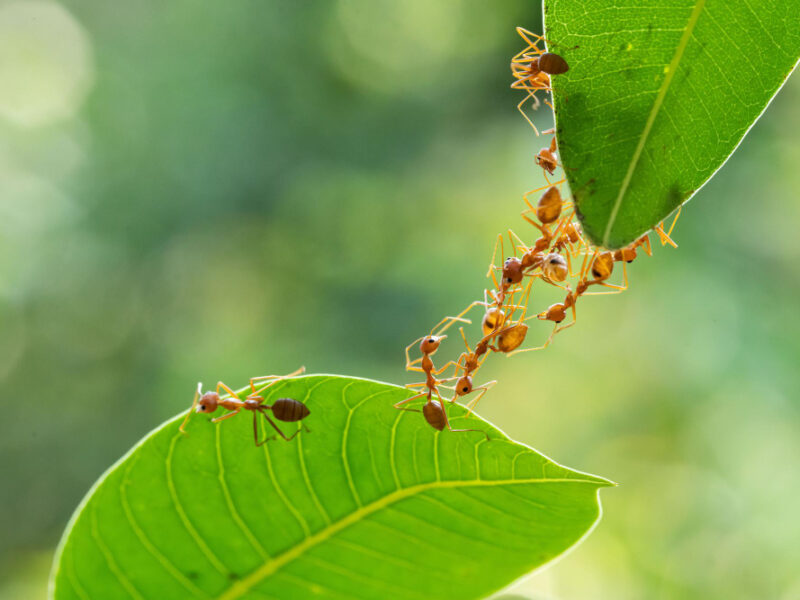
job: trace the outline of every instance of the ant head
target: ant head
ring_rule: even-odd
[[[421,342],[419,347],[420,351],[424,354],[431,354],[437,351],[442,340],[444,340],[447,336],[445,335],[441,336],[431,335],[425,337]]]
[[[469,376],[462,376],[457,382],[455,387],[455,391],[458,396],[469,394],[473,388],[472,378]]]
[[[563,321],[566,316],[566,306],[562,303],[552,304],[545,312],[538,314],[538,319],[552,321],[556,323]]]
[[[563,282],[566,278],[568,274],[568,269],[566,261],[563,256],[557,253],[552,253],[545,256],[542,266],[542,270],[545,276],[549,279],[558,282]]]
[[[506,285],[513,285],[521,282],[523,278],[523,268],[522,261],[516,257],[510,257],[505,260],[503,268],[503,280]]]
[[[539,63],[539,57],[533,57],[531,62],[526,65],[526,75],[530,76],[534,76],[540,72]]]
[[[219,394],[215,392],[207,392],[200,398],[195,412],[202,413],[213,413],[217,408],[220,402]]]

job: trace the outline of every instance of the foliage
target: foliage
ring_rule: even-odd
[[[228,600],[246,597],[387,598],[480,598],[557,556],[581,539],[599,518],[598,489],[609,481],[561,467],[532,449],[508,440],[503,434],[478,418],[456,418],[457,426],[478,427],[490,433],[490,442],[479,432],[435,432],[418,413],[395,410],[391,405],[409,395],[406,389],[366,380],[312,375],[279,383],[269,388],[267,400],[288,396],[304,400],[312,411],[307,421],[313,432],[300,434],[290,443],[271,441],[257,448],[253,442],[250,416],[248,412],[216,425],[197,415],[191,422],[186,439],[178,431],[179,416],[149,435],[101,479],[81,506],[66,534],[55,578],[55,598],[216,598]],[[454,415],[465,414],[458,404],[451,409]]]
[[[553,78],[559,148],[586,233],[598,244],[613,248],[624,246],[655,225],[694,194],[726,160],[790,74],[800,55],[800,12],[791,0],[761,3],[685,0],[667,5],[659,0],[639,0],[611,6],[606,0],[579,2],[544,0],[545,28],[551,48],[565,57],[571,68],[567,74]]]

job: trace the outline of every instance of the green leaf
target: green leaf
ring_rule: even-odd
[[[466,599],[482,597],[561,554],[587,534],[600,517],[598,490],[609,481],[562,467],[528,447],[515,443],[479,418],[456,418],[465,412],[460,405],[449,407],[457,426],[477,427],[490,433],[491,442],[480,433],[436,432],[425,423],[421,414],[395,410],[392,404],[409,396],[407,389],[371,381],[330,376],[308,376],[277,383],[267,391],[267,400],[288,396],[306,402],[312,413],[305,421],[312,431],[299,434],[292,442],[272,441],[260,447],[254,446],[250,413],[215,424],[199,414],[191,418],[187,438],[178,433],[179,416],[150,434],[101,478],[78,509],[64,537],[53,575],[55,599],[90,599],[253,598],[257,599],[318,598]],[[282,424],[289,434],[296,425]]]
[[[750,1],[746,0],[642,0],[544,0],[545,31],[550,49],[562,55],[570,64],[569,72],[552,78],[559,150],[584,228],[595,243],[611,248],[623,247],[662,220],[697,191],[725,161],[789,75],[800,56],[800,8],[795,0]]]

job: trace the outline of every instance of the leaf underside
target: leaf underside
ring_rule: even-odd
[[[425,423],[421,414],[395,410],[391,404],[409,396],[407,389],[371,381],[330,376],[309,376],[278,383],[267,390],[267,402],[282,396],[305,401],[312,413],[305,421],[312,431],[299,434],[292,442],[272,441],[258,448],[253,444],[251,415],[246,413],[214,425],[206,415],[191,418],[188,438],[178,433],[179,416],[155,430],[101,478],[79,508],[64,537],[54,570],[52,591],[55,599],[250,598],[258,599],[315,598],[469,599],[483,597],[562,553],[582,538],[600,518],[598,490],[609,481],[562,467],[528,447],[513,442],[478,417],[463,418],[462,406],[449,407],[456,427],[477,427],[490,433],[491,442],[479,433],[436,432]],[[291,434],[297,425],[281,424]]]
[[[662,220],[694,194],[727,159],[794,68],[800,54],[800,11],[795,0],[754,1],[750,0],[572,0],[544,0],[544,20],[549,49],[562,55],[571,67],[567,73],[553,77],[558,147],[583,226],[594,243],[614,249],[628,244]]]

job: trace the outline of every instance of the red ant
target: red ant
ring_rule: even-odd
[[[617,286],[609,284],[605,281],[612,273],[614,260],[611,252],[605,252],[595,251],[591,263],[591,272],[594,278],[590,280],[587,277],[587,261],[588,255],[585,256],[581,269],[578,283],[574,291],[567,285],[568,292],[563,302],[554,304],[537,316],[541,320],[546,320],[554,322],[554,329],[545,346],[549,344],[555,334],[574,325],[577,321],[576,304],[578,298],[584,295],[594,295],[620,292],[627,288],[627,278],[626,273],[624,286]],[[615,292],[605,292],[587,293],[587,289],[594,284],[615,289]],[[566,314],[571,308],[573,319],[570,324],[559,327],[560,323],[566,318]]]
[[[407,370],[419,371],[426,374],[426,382],[406,385],[406,387],[427,387],[427,390],[395,403],[394,407],[398,409],[419,412],[415,409],[401,409],[402,405],[425,396],[428,400],[422,408],[422,412],[427,422],[435,429],[442,431],[445,427],[451,431],[455,432],[478,431],[484,434],[489,439],[489,435],[480,430],[472,429],[453,429],[449,422],[444,405],[444,401],[438,389],[440,383],[453,379],[438,380],[435,376],[447,369],[453,361],[439,369],[435,369],[431,356],[437,351],[441,342],[446,336],[432,334],[423,338],[419,346],[422,357],[414,361],[410,361],[408,354],[410,348],[416,341],[409,345],[406,349],[407,362],[406,366]],[[431,398],[434,392],[439,400]],[[419,368],[414,366],[418,362],[422,363]]]
[[[550,76],[565,73],[569,68],[565,60],[559,55],[541,50],[537,45],[543,38],[518,26],[517,32],[528,45],[511,59],[511,68],[515,81],[510,85],[514,89],[523,89],[526,93],[525,97],[516,107],[538,135],[538,130],[523,109],[524,104],[532,98],[534,111],[538,108],[539,102],[535,95],[536,90],[550,91]]]
[[[547,174],[553,175],[559,163],[556,155],[557,151],[557,144],[555,136],[551,140],[549,147],[543,148],[536,154],[535,159],[536,164],[542,168],[545,173],[545,178],[547,178]]]
[[[275,419],[285,422],[294,422],[304,420],[310,413],[308,407],[303,403],[291,398],[279,398],[271,405],[264,405],[265,398],[256,391],[256,382],[270,381],[267,385],[260,390],[261,394],[266,389],[281,380],[296,376],[304,372],[306,368],[302,367],[294,372],[283,376],[272,375],[250,378],[250,385],[252,393],[243,400],[235,391],[222,382],[218,382],[216,390],[202,393],[202,384],[198,383],[192,405],[179,429],[182,433],[186,435],[185,427],[192,412],[209,414],[215,412],[219,406],[231,411],[221,416],[211,420],[216,423],[239,414],[242,410],[250,410],[253,414],[254,445],[258,446],[275,437],[267,437],[262,442],[258,441],[257,415],[260,413],[285,441],[290,441],[304,428],[309,431],[308,427],[302,424],[300,429],[288,438],[266,413],[271,410]],[[229,397],[221,397],[220,389],[228,393]]]

